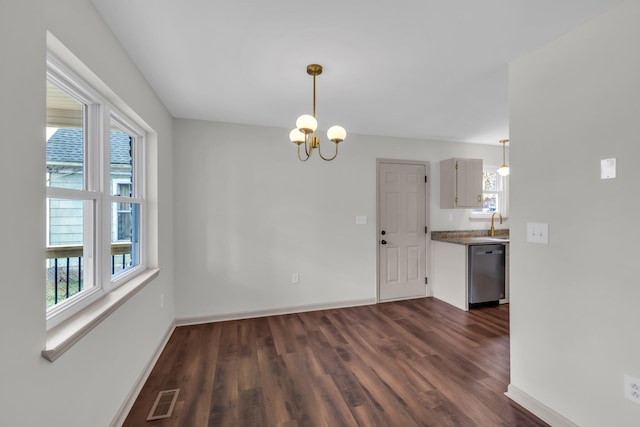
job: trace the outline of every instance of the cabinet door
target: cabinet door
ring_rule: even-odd
[[[473,208],[482,206],[482,184],[483,162],[481,159],[457,159],[456,182],[456,207]]]
[[[455,182],[456,178],[456,159],[452,158],[440,161],[440,208],[445,209],[456,208],[456,186]]]

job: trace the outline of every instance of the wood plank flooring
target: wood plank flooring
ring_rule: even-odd
[[[464,312],[433,298],[426,298],[366,306],[179,327],[174,332],[124,423],[125,427],[275,426],[292,427],[323,426],[483,426],[533,427],[547,425],[504,396],[509,380],[509,305],[482,308]],[[171,418],[149,422],[145,420],[159,391],[180,388],[180,394]]]

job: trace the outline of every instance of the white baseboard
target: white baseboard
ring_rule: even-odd
[[[135,401],[142,389],[146,381],[150,375],[154,367],[172,334],[176,326],[174,321],[169,327],[168,330],[163,339],[159,344],[134,384],[134,386],[119,409],[109,427],[118,427],[122,426]]]
[[[253,318],[270,316],[305,312],[332,309],[368,305],[376,304],[376,298],[346,301],[298,306],[256,311],[240,312],[192,317],[175,318],[175,326],[182,326],[206,323],[226,321]]]
[[[512,384],[508,384],[508,389],[505,395],[547,423],[554,427],[579,427],[579,426],[550,408],[535,399]]]

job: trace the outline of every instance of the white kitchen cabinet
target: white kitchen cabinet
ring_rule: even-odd
[[[450,243],[438,241],[432,241],[433,257],[433,272],[432,291],[434,297],[464,311],[468,311],[467,260],[467,245]]]
[[[482,185],[483,163],[482,159],[472,159],[453,158],[440,161],[440,207],[444,209],[447,208],[482,208]]]

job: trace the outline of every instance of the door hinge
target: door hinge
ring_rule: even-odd
[[[429,182],[428,181],[428,177],[426,175],[425,177],[425,183]]]
[[[425,234],[428,234],[428,228],[429,227],[425,226]]]
[[[425,284],[428,284],[428,279],[429,278],[425,277]]]

